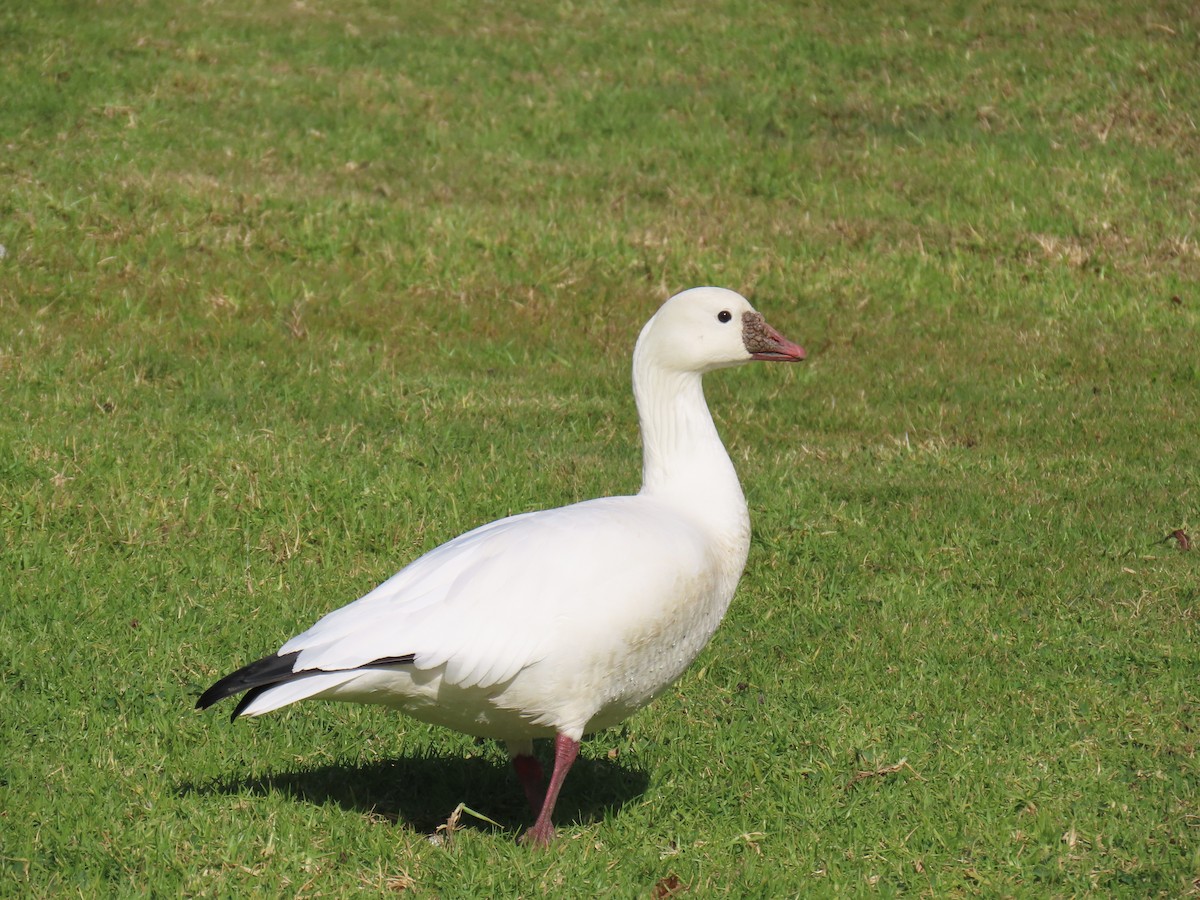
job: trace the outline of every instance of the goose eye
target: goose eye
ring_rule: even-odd
[[[731,321],[732,315],[730,311],[726,310],[722,310],[717,316],[718,320],[722,323],[727,323]]]

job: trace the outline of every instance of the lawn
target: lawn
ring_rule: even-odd
[[[0,566],[0,895],[419,896],[1183,896],[1200,892],[1200,15],[1193,2],[960,4],[398,3],[314,0],[107,3],[37,0],[0,9]],[[637,489],[641,462],[627,369],[638,328],[669,294],[700,283],[736,288],[810,353],[806,364],[712,374],[706,393],[747,492],[755,533],[746,574],[722,628],[677,686],[619,728],[590,737],[558,803],[559,842],[539,853],[514,842],[531,818],[501,748],[376,709],[316,703],[237,723],[192,708],[199,691],[375,585],[425,549],[500,515]]]

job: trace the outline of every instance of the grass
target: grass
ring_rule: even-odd
[[[398,3],[100,4],[44,1],[2,10],[0,342],[0,894],[413,895],[694,895],[1179,896],[1200,891],[1198,561],[1166,535],[1198,532],[1200,136],[1200,19],[1192,3],[849,6],[719,3],[698,11],[666,4]],[[198,691],[461,530],[507,513],[637,488],[638,442],[626,371],[637,328],[669,292],[703,282],[738,288],[811,354],[804,368],[761,367],[710,377],[707,394],[744,481],[756,528],[749,566],[726,623],[676,688],[622,727],[590,739],[558,806],[562,840],[541,855],[513,843],[528,814],[498,748],[373,709],[314,704],[238,725],[190,710]],[[503,826],[465,818],[449,840],[439,828],[461,802]]]

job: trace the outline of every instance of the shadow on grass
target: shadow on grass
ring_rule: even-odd
[[[335,803],[348,810],[376,814],[421,833],[434,834],[460,803],[494,820],[506,831],[517,833],[529,826],[534,818],[508,761],[479,757],[466,758],[429,755],[407,757],[356,764],[335,764],[273,772],[254,777],[229,776],[202,782],[180,782],[176,788],[180,795],[250,794],[264,796],[276,793],[314,804]],[[588,759],[581,756],[572,767],[556,806],[554,820],[559,827],[590,822],[616,811],[645,791],[649,780],[647,773],[608,759]],[[464,814],[459,825],[494,832],[494,826]],[[548,761],[542,760],[548,777],[550,769]]]

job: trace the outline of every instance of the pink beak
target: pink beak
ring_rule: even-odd
[[[782,336],[778,331],[764,321],[762,322],[763,330],[751,355],[753,360],[790,362],[805,360],[807,355],[804,348]]]

